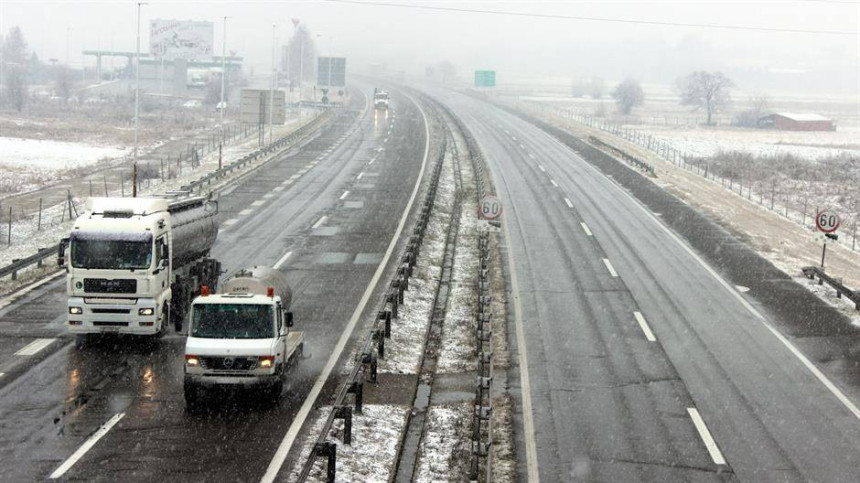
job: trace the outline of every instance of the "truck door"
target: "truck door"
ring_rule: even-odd
[[[277,330],[278,338],[278,350],[282,355],[284,361],[286,364],[288,357],[287,348],[286,344],[287,338],[287,328],[283,320],[283,313],[280,302],[276,307]]]
[[[167,233],[156,239],[156,273],[155,286],[154,288],[160,292],[166,290],[170,283],[170,263],[169,246],[167,237]]]

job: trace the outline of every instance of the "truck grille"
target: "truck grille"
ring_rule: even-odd
[[[92,308],[91,311],[97,314],[129,314],[131,309],[110,308]]]
[[[137,290],[137,281],[134,279],[96,279],[86,278],[84,281],[84,291],[87,293],[135,293]]]
[[[126,327],[128,326],[128,322],[123,322],[103,321],[94,321],[93,324],[95,326],[118,327]]]
[[[256,368],[257,364],[257,357],[200,357],[200,363],[201,367],[213,370],[223,370],[246,371]]]

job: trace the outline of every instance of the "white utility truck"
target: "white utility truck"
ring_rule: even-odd
[[[377,90],[374,95],[374,105],[375,109],[383,110],[387,110],[389,107],[390,98],[388,92]]]
[[[76,220],[69,237],[61,240],[57,263],[67,271],[68,331],[79,336],[79,344],[89,334],[116,333],[164,336],[171,321],[178,332],[192,299],[199,293],[202,286],[216,287],[221,267],[219,261],[207,257],[219,231],[215,222],[218,204],[203,197],[193,197],[177,191],[160,197],[136,198],[91,198],[87,200],[84,213]]]
[[[293,320],[290,308],[292,293],[285,276],[276,270],[266,267],[257,266],[239,272],[223,283],[221,293],[209,294],[207,289],[192,302],[189,334],[186,342],[184,391],[187,407],[193,407],[200,398],[201,391],[218,387],[237,388],[253,388],[265,390],[275,401],[279,400],[288,370],[302,357],[304,336],[302,332],[290,330]]]

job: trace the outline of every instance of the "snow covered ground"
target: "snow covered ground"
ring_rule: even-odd
[[[380,405],[364,404],[362,414],[353,412],[352,429],[352,444],[346,446],[343,442],[344,433],[343,420],[335,420],[332,433],[327,440],[337,445],[336,462],[336,481],[351,482],[388,482],[393,475],[398,444],[407,422],[408,407],[396,405]],[[308,434],[318,435],[333,407],[324,406],[315,412]],[[309,482],[324,482],[327,461],[323,458],[318,458],[310,475]],[[313,445],[317,441],[315,437],[305,442],[298,459],[300,466],[305,461]],[[301,466],[292,469],[288,480],[292,482],[297,480]]]
[[[113,159],[121,157],[129,152],[128,148],[107,147],[81,143],[4,137],[0,137],[0,169],[4,171],[13,167],[47,170],[60,170],[85,166],[103,160]]]
[[[654,135],[670,144],[673,148],[693,157],[706,158],[721,152],[738,152],[749,153],[757,157],[776,157],[784,155],[791,155],[801,158],[815,160],[845,155],[860,156],[860,150],[845,147],[850,145],[851,141],[843,136],[835,136],[828,132],[797,132],[787,133],[783,131],[767,131],[732,129],[700,129],[657,131],[645,128],[644,132]],[[634,128],[641,129],[641,125]]]
[[[427,411],[423,436],[419,449],[419,457],[414,481],[421,483],[467,481],[471,460],[470,428],[471,424],[471,401],[455,405],[437,406],[430,406]]]

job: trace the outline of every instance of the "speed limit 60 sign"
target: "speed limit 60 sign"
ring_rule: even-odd
[[[481,201],[479,207],[480,216],[484,219],[489,220],[494,220],[500,217],[502,213],[502,206],[499,200],[496,196],[486,196]]]
[[[819,231],[826,233],[833,233],[839,228],[840,220],[838,216],[834,211],[828,210],[817,212],[816,219],[816,226]]]

